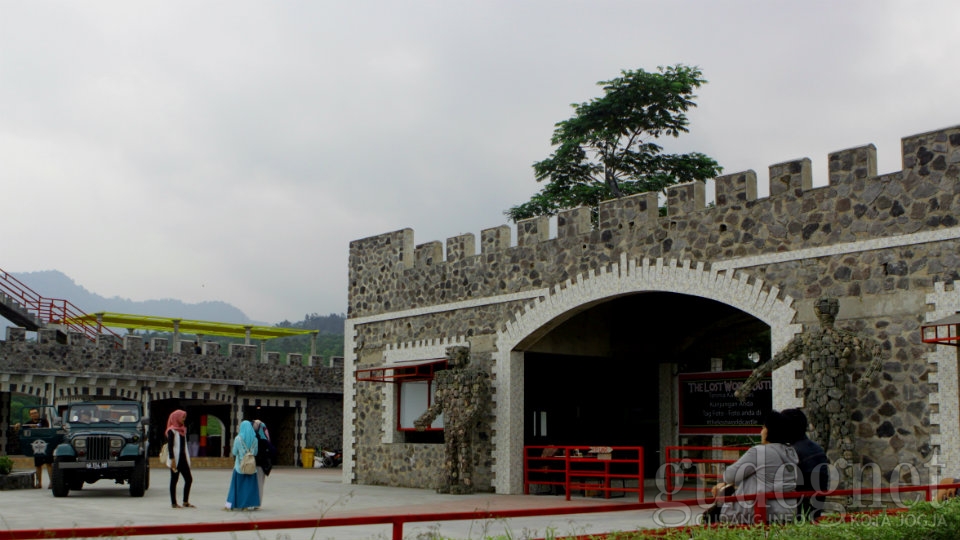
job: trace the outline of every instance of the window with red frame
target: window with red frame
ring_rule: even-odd
[[[361,369],[357,371],[357,381],[386,382],[397,384],[397,429],[402,432],[413,433],[417,431],[413,423],[432,405],[436,391],[436,386],[434,378],[435,372],[446,369],[447,363],[445,359],[439,359],[396,364],[374,368]],[[426,431],[443,433],[443,416],[441,413]]]

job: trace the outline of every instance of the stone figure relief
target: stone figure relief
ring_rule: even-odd
[[[445,465],[445,477],[437,491],[441,493],[466,494],[475,492],[475,484],[472,477],[474,456],[473,439],[476,427],[486,411],[489,398],[489,375],[473,366],[469,366],[470,350],[465,347],[449,347],[446,352],[449,368],[436,373],[436,392],[433,403],[414,423],[416,430],[422,431],[429,427],[439,414],[444,413]]]
[[[875,341],[862,338],[853,333],[833,327],[840,307],[837,298],[819,298],[814,305],[814,311],[820,323],[820,329],[800,333],[771,359],[755,369],[745,383],[737,390],[736,395],[741,400],[745,399],[762,377],[794,360],[803,359],[803,407],[812,425],[811,439],[825,447],[828,459],[839,469],[841,489],[854,478],[853,464],[858,460],[848,403],[847,385],[852,379],[856,359],[871,359],[870,365],[857,382],[857,387],[866,387],[882,365],[881,346]]]

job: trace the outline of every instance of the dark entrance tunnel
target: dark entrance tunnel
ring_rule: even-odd
[[[652,477],[662,461],[660,453],[662,406],[674,407],[672,400],[661,400],[662,385],[675,385],[675,374],[711,371],[711,359],[722,358],[724,370],[751,369],[754,365],[747,357],[750,352],[758,352],[762,361],[769,357],[770,343],[769,327],[759,319],[726,304],[698,297],[673,293],[651,292],[621,297],[599,304],[574,315],[545,333],[536,341],[524,347],[524,411],[525,445],[644,446],[646,476]],[[670,364],[670,380],[661,382],[662,364]]]

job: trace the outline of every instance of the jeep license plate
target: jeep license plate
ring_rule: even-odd
[[[86,468],[89,469],[104,469],[108,468],[108,464],[105,462],[90,462],[86,463]]]

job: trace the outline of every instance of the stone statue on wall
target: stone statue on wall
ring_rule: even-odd
[[[737,398],[745,399],[762,377],[794,360],[803,359],[803,405],[813,428],[809,438],[820,443],[826,450],[828,458],[840,471],[841,486],[846,486],[853,477],[853,465],[856,460],[856,451],[848,403],[847,383],[853,378],[853,362],[858,359],[871,359],[870,365],[857,382],[858,387],[866,387],[874,375],[880,370],[882,361],[880,345],[874,341],[864,339],[850,332],[834,328],[840,302],[834,298],[819,298],[813,308],[820,323],[819,330],[805,332],[795,337],[771,359],[755,369],[749,378],[736,392]]]
[[[468,367],[471,352],[465,347],[449,347],[447,351],[448,369],[437,372],[435,377],[436,393],[432,404],[414,423],[416,430],[422,431],[431,425],[439,414],[444,413],[445,465],[445,478],[438,492],[443,493],[462,494],[473,493],[476,489],[472,475],[474,454],[472,441],[475,429],[486,411],[489,397],[489,378],[486,372],[474,367]]]

